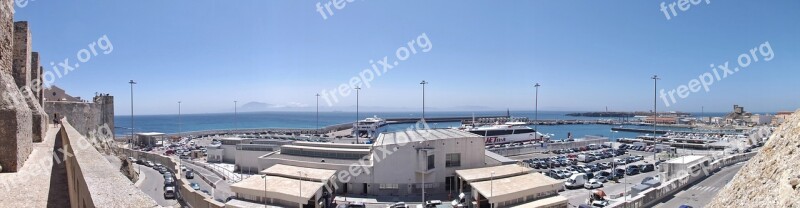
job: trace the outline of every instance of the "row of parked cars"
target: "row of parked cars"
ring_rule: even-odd
[[[554,150],[549,153],[560,154],[578,153],[583,152],[597,150],[607,148],[611,148],[611,146],[609,145],[603,144],[599,145],[595,144],[590,144],[590,145],[578,147],[563,149]]]
[[[655,146],[651,145],[646,146],[638,145],[633,145],[623,144],[619,146],[619,149],[625,149],[638,151],[651,152],[660,152],[660,150],[656,149]]]

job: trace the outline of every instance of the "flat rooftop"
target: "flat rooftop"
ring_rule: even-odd
[[[495,203],[527,196],[554,190],[560,190],[563,186],[563,182],[561,182],[538,173],[532,173],[517,176],[499,179],[470,183],[473,188],[482,195],[490,199],[490,202]]]
[[[491,180],[493,177],[495,180],[524,174],[529,173],[533,170],[532,169],[514,164],[506,165],[481,168],[460,170],[456,170],[456,174],[460,177],[465,181],[470,182],[477,182]]]
[[[285,165],[277,164],[260,172],[263,174],[288,178],[305,180],[309,180],[317,182],[325,182],[332,178],[336,172],[336,170],[321,169],[301,167]],[[302,173],[302,175],[299,174]]]
[[[284,149],[295,149],[311,151],[333,152],[352,153],[363,154],[367,154],[371,153],[371,149],[363,149],[343,148],[331,147],[311,146],[307,146],[289,145],[285,145],[281,147]]]
[[[558,205],[568,205],[569,201],[569,199],[563,196],[559,195],[556,196],[550,197],[542,199],[541,199],[527,203],[514,206],[514,207],[519,208],[530,208],[551,207],[564,207]]]
[[[304,156],[300,156],[283,154],[275,153],[277,154],[267,154],[261,158],[268,159],[273,159],[293,161],[297,161],[307,163],[320,163],[342,165],[350,165],[355,163],[360,165],[360,161],[365,160],[364,164],[367,164],[367,166],[371,166],[372,162],[370,161],[369,156],[361,159],[342,159],[324,158]]]
[[[230,185],[231,190],[236,193],[245,194],[253,196],[262,196],[265,194],[270,198],[275,198],[288,201],[297,202],[305,202],[315,196],[316,192],[323,187],[323,183],[308,181],[303,181],[294,179],[275,176],[268,176],[264,177],[260,176],[253,176],[234,184]]]
[[[372,145],[368,144],[357,144],[335,143],[329,143],[315,142],[311,142],[297,141],[299,142],[294,142],[294,145],[299,146],[320,147],[332,148],[351,149],[366,149],[368,150],[372,148]]]
[[[454,129],[413,129],[415,130],[410,130],[386,133],[382,133],[378,136],[376,140],[375,145],[384,145],[399,144],[423,141],[442,140],[446,139],[465,138],[474,138],[483,137],[478,135]]]

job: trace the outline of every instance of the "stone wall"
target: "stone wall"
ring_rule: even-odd
[[[104,157],[103,155],[90,145],[90,142],[71,126],[67,119],[62,120],[63,125],[58,133],[64,147],[65,152],[71,155],[64,157],[66,167],[67,177],[71,207],[156,207],[157,205],[155,201],[133,185],[117,168],[112,166]]]
[[[744,166],[727,186],[720,191],[708,207],[800,207],[800,188],[797,184],[800,179],[800,111],[797,111],[776,130],[754,158]]]
[[[41,142],[45,134],[48,117],[41,105],[35,94],[32,90],[39,90],[32,87],[32,67],[38,68],[38,52],[35,59],[36,65],[31,62],[34,61],[32,49],[32,38],[28,23],[27,21],[14,22],[14,41],[13,70],[12,75],[21,93],[25,96],[25,100],[32,113],[32,138],[33,142]]]
[[[3,172],[15,172],[19,170],[27,159],[32,150],[32,113],[12,76],[13,68],[14,26],[13,19],[14,9],[12,0],[0,0],[0,164]]]
[[[66,117],[68,120],[75,128],[79,132],[83,135],[90,137],[99,130],[106,129],[111,131],[110,135],[114,135],[115,128],[114,123],[114,109],[113,96],[106,95],[96,96],[93,103],[77,102],[51,101],[45,102],[44,108],[47,113],[51,117],[57,114],[60,119]]]

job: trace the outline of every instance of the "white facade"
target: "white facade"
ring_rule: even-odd
[[[337,170],[334,181],[337,186],[336,193],[391,195],[415,194],[421,192],[423,177],[427,193],[442,192],[456,187],[456,170],[485,167],[485,147],[482,136],[451,129],[435,129],[433,130],[413,130],[380,134],[372,145],[348,145],[328,143],[296,143],[290,146],[283,146],[281,152],[260,157],[261,169],[265,169],[277,164],[281,164],[302,167]],[[347,157],[338,157],[349,155],[361,156],[363,153],[363,158]],[[432,163],[428,164],[429,158]]]

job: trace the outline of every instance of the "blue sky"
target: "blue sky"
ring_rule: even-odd
[[[800,51],[800,1],[702,1],[668,20],[660,9],[661,1],[383,1],[355,0],[325,19],[316,9],[317,2],[324,6],[326,1],[48,1],[36,0],[16,9],[15,21],[28,20],[32,28],[35,51],[41,52],[46,71],[66,58],[75,63],[77,53],[106,34],[114,48],[109,54],[99,54],[54,82],[75,96],[92,97],[96,91],[116,95],[116,114],[129,114],[130,108],[129,79],[135,80],[136,114],[176,114],[177,101],[183,101],[183,113],[232,112],[234,99],[242,104],[253,101],[273,104],[273,110],[310,110],[316,101],[314,94],[335,89],[371,66],[369,62],[387,56],[394,58],[397,49],[425,33],[430,43],[430,51],[417,53],[374,80],[360,94],[360,105],[374,108],[417,110],[421,107],[421,80],[427,80],[426,103],[431,109],[440,110],[486,107],[496,109],[533,110],[534,82],[540,82],[539,109],[592,111],[613,110],[649,110],[653,104],[653,74],[660,75],[659,87],[669,91],[711,70],[709,64],[735,63],[739,55],[768,41],[774,56],[769,62],[762,60],[711,85],[709,93],[702,90],[667,106],[659,99],[659,109],[686,111],[729,111],[734,104],[744,105],[747,110],[759,112],[793,110],[800,106],[800,93],[797,82]],[[355,95],[350,95],[329,107],[323,103],[322,110],[354,110]]]

